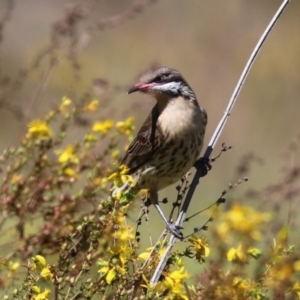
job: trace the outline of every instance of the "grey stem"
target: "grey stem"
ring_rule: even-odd
[[[210,141],[206,151],[204,155],[205,158],[209,158],[223,130],[223,129],[236,101],[240,91],[255,60],[263,44],[282,13],[287,6],[290,2],[290,0],[284,0],[280,7],[277,11],[269,24],[259,40],[250,57],[243,71],[226,109],[223,116],[218,125]],[[200,168],[196,173],[184,202],[176,223],[176,225],[181,226],[185,218],[186,213],[194,192],[200,180],[202,174],[202,170]],[[170,238],[168,245],[165,252],[158,265],[151,279],[150,283],[153,284],[158,282],[163,270],[165,267],[169,256],[173,246],[176,240],[176,238],[173,234]]]

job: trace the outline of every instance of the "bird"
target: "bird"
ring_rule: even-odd
[[[181,179],[190,169],[196,161],[202,149],[207,121],[207,113],[198,103],[195,93],[181,74],[175,69],[165,66],[159,66],[149,70],[142,75],[136,84],[129,89],[128,94],[139,92],[150,95],[155,98],[156,102],[149,115],[138,132],[135,138],[129,146],[120,163],[128,168],[127,174],[133,178],[135,184],[133,186],[129,184],[125,184],[121,187],[121,191],[128,190],[132,195],[136,195],[140,190],[144,189],[148,190],[151,202],[157,210],[165,223],[168,230],[179,239],[183,238],[180,227],[170,223],[165,216],[158,202],[158,191],[159,191]]]

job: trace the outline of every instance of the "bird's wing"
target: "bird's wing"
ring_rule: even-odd
[[[159,114],[158,108],[156,104],[153,109],[139,131],[136,137],[130,145],[125,154],[121,162],[121,165],[126,165],[130,169],[129,174],[131,174],[151,160],[152,156],[155,154],[161,143],[162,137],[160,130],[157,126],[157,121]]]

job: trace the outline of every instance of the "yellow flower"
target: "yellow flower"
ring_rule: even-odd
[[[120,150],[118,149],[117,149],[113,150],[113,152],[111,154],[111,158],[114,159],[118,158],[120,154]]]
[[[41,293],[40,292],[40,291],[35,295],[33,297],[34,300],[48,300],[47,296],[50,294],[50,290],[49,289],[45,289],[45,291]]]
[[[121,175],[125,175],[131,170],[127,167],[129,166],[123,165],[122,165],[119,167],[119,171]]]
[[[120,187],[121,186],[125,183],[128,182],[132,184],[134,184],[133,178],[129,175],[125,175],[129,172],[129,168],[127,166],[123,165],[121,165],[116,172],[112,173],[107,179],[107,180],[115,183],[115,185]]]
[[[120,262],[122,266],[126,263],[128,255],[129,255],[131,251],[129,247],[128,246],[124,246],[120,245],[121,246],[111,246],[109,249],[110,252],[115,258],[118,257]]]
[[[294,264],[294,270],[299,272],[300,270],[300,260],[297,260]]]
[[[143,260],[145,261],[149,259],[150,255],[150,251],[146,252],[144,252],[139,255],[138,257]]]
[[[249,236],[255,240],[260,240],[262,236],[259,228],[264,224],[265,224],[271,220],[271,215],[268,213],[259,212],[250,207],[239,205],[241,204],[235,204],[229,211],[222,216],[222,221],[218,227],[218,232],[221,237],[226,237],[228,242],[229,231],[237,233],[235,234],[240,234],[244,236]]]
[[[127,269],[122,266],[118,265],[111,267],[110,266],[109,262],[99,259],[97,263],[98,266],[100,266],[100,268],[98,271],[99,273],[103,273],[106,275],[105,278],[107,283],[110,284],[111,284],[114,279],[120,274],[120,275],[124,275],[127,271],[125,270]]]
[[[97,177],[93,179],[92,183],[96,186],[100,186],[101,188],[105,188],[107,186],[107,182],[108,182],[107,178],[99,177]]]
[[[164,254],[166,250],[166,248],[165,247],[159,248],[161,249],[155,248],[154,253],[153,251],[153,247],[150,247],[145,250],[147,251],[142,253],[137,257],[145,261],[148,260],[151,254],[152,253],[158,254],[158,259],[161,259]]]
[[[208,257],[210,254],[210,248],[209,248],[207,240],[204,238],[200,238],[195,235],[192,236],[192,237],[187,240],[190,242],[191,242],[192,246],[188,247],[192,250],[196,252],[195,257],[200,263],[204,262],[205,261],[204,257]]]
[[[170,290],[171,294],[174,298],[180,297],[180,299],[184,299],[188,300],[189,299],[185,293],[185,289],[184,288],[183,283],[185,279],[189,278],[189,274],[188,273],[184,271],[184,267],[182,267],[178,270],[176,270],[171,273],[165,277],[165,280],[163,281],[163,285],[168,289]]]
[[[48,268],[50,267],[46,267],[42,269],[41,274],[40,272],[41,277],[45,278],[47,280],[51,280],[53,277],[53,275],[50,269]]]
[[[129,172],[129,168],[125,165],[121,165],[116,172],[110,175],[107,179],[109,181],[113,182],[114,184],[113,190],[112,197],[118,200],[122,200],[119,202],[124,205],[129,203],[134,197],[128,190],[126,187],[130,188],[129,187],[129,186],[133,187],[135,184],[135,182],[132,176],[126,174]],[[120,188],[124,186],[124,189]]]
[[[32,286],[31,290],[36,294],[40,293],[40,288],[37,286]]]
[[[31,121],[28,125],[28,130],[27,134],[29,137],[46,138],[50,138],[53,134],[53,132],[49,126],[45,121],[36,119],[38,120],[36,120]]]
[[[247,250],[247,254],[248,254],[254,258],[256,259],[260,257],[261,255],[261,251],[259,249],[255,248],[250,248]]]
[[[176,270],[171,273],[166,277],[168,277],[172,279],[176,282],[181,282],[185,279],[189,278],[189,274],[188,273],[184,271],[184,267],[182,267],[178,270]]]
[[[122,194],[122,189],[120,188],[115,188],[117,189],[112,189],[113,193],[112,192],[112,197],[118,199],[116,200],[120,200],[122,198],[123,192]]]
[[[106,276],[106,281],[108,284],[112,284],[110,283],[115,279],[117,274],[115,268],[113,268],[109,270]]]
[[[176,263],[178,267],[183,267],[184,265],[184,263],[182,257],[178,256],[176,258]]]
[[[279,263],[279,262],[275,265],[269,270],[269,279],[272,279],[275,285],[276,283],[282,282],[291,278],[291,276],[295,273],[293,267],[293,266],[290,262],[286,261],[281,261],[284,263]]]
[[[72,168],[65,168],[63,172],[63,173],[69,177],[70,177],[78,179],[79,178],[79,174]]]
[[[107,120],[103,122],[95,122],[92,128],[92,131],[101,133],[104,137],[106,135],[108,131],[112,128],[113,124],[114,123],[110,120]]]
[[[93,143],[97,141],[98,139],[96,135],[92,133],[89,133],[85,135],[84,140],[85,142],[89,143]]]
[[[127,241],[131,240],[134,241],[135,239],[135,235],[131,232],[133,228],[130,229],[123,226],[122,225],[116,233],[116,237],[121,241],[129,242]]]
[[[117,122],[115,126],[116,126],[116,128],[120,133],[125,135],[128,136],[132,133],[135,128],[134,124],[133,123],[134,119],[131,117],[130,117],[124,121]]]
[[[58,161],[62,164],[67,163],[71,163],[78,164],[79,162],[79,157],[77,156],[75,147],[71,145],[69,145],[66,149],[62,150],[57,150],[56,149],[55,154],[59,155]]]
[[[13,174],[11,181],[11,183],[16,184],[20,183],[23,179],[23,176],[20,174],[14,173],[16,174]]]
[[[99,101],[97,100],[93,100],[86,106],[85,106],[84,110],[87,111],[93,112],[97,110],[99,105]]]
[[[35,255],[37,256],[32,257],[33,262],[36,264],[36,268],[34,268],[40,270],[46,266],[46,261],[44,257],[40,255]]]
[[[136,185],[135,184],[135,182],[132,176],[126,174],[129,172],[129,168],[127,166],[123,165],[121,165],[116,172],[110,175],[107,179],[108,181],[113,182],[115,186],[120,187],[124,185],[126,183],[130,184],[132,186]],[[117,194],[116,196],[118,200],[122,195],[122,191],[120,190],[118,190],[116,194],[120,193],[119,198]]]
[[[61,101],[61,106],[60,104],[59,110],[62,111],[69,107],[71,105],[72,101],[72,100],[67,97],[63,97]]]
[[[37,255],[34,257],[36,262],[40,264],[41,266],[45,266],[46,265],[46,261],[44,257],[40,255]]]
[[[97,264],[98,267],[99,265],[100,269],[99,268],[98,272],[105,273],[109,270],[109,262],[102,259],[98,259]]]
[[[297,298],[298,299],[300,299],[300,286],[298,282],[295,282],[292,287],[291,289],[291,293],[295,295]]]
[[[15,262],[9,261],[8,268],[9,266],[9,270],[14,272],[15,271],[20,267],[20,263],[19,262]]]
[[[240,245],[236,248],[230,248],[228,252],[227,253],[227,259],[228,261],[232,261],[238,263],[247,263],[248,261],[247,253],[246,253],[241,244],[238,244]]]

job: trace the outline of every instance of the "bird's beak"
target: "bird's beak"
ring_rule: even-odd
[[[133,86],[128,90],[128,94],[129,94],[139,91],[139,84],[137,84]]]
[[[138,83],[134,85],[134,86],[129,89],[128,94],[130,94],[138,91],[143,92],[144,92],[144,93],[148,91],[154,86],[155,86],[155,83]]]

